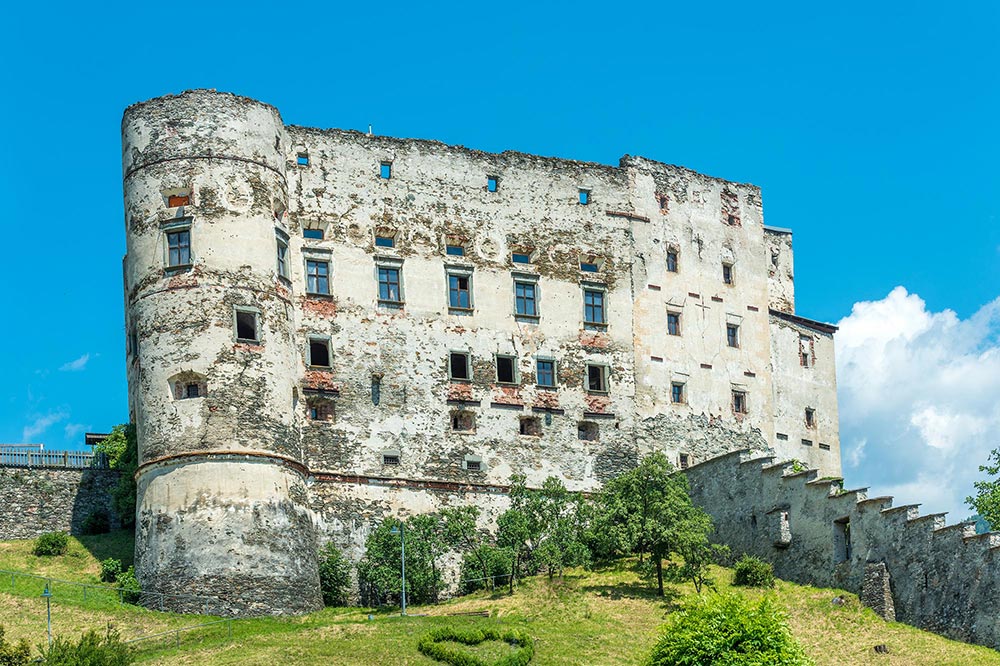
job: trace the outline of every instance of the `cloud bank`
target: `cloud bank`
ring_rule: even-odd
[[[983,476],[978,470],[992,448],[1000,447],[1000,297],[963,321],[952,311],[930,312],[921,298],[898,286],[882,300],[856,303],[850,315],[839,322],[836,346],[844,474],[850,487],[871,485],[871,493],[895,495],[895,504],[923,503],[922,512],[949,511],[950,523],[967,517],[973,512],[965,506],[964,499],[973,492],[972,483]]]

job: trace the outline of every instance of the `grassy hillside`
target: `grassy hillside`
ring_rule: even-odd
[[[478,593],[436,606],[409,608],[415,616],[401,618],[397,613],[379,612],[369,621],[367,609],[330,609],[301,618],[268,618],[233,622],[233,638],[229,641],[225,624],[185,633],[178,649],[172,637],[142,645],[140,661],[151,664],[258,665],[327,663],[388,666],[394,664],[437,664],[416,651],[416,641],[425,631],[438,626],[513,626],[523,629],[536,640],[535,665],[639,664],[652,647],[662,622],[694,592],[689,585],[673,585],[666,599],[654,597],[630,561],[588,572],[576,571],[562,580],[537,578],[526,581],[515,595]],[[811,588],[780,582],[772,593],[734,588],[752,599],[770,593],[788,613],[792,631],[818,665],[884,664],[915,665],[970,664],[1000,666],[1000,652],[962,644],[900,624],[883,622],[859,604],[856,597],[838,590]],[[113,623],[127,639],[209,621],[214,618],[159,613],[116,604],[93,593],[85,600],[75,591],[55,585],[53,624],[56,634],[72,634]],[[100,557],[128,555],[132,538],[123,533],[72,541],[70,552],[61,558],[40,558],[30,555],[30,542],[0,542],[0,569],[17,569],[69,580],[96,582]],[[11,638],[24,637],[36,645],[45,639],[45,603],[39,596],[43,582],[18,581],[13,588],[0,575],[0,620]],[[729,588],[731,571],[719,568],[714,573],[720,588]],[[448,615],[483,610],[490,611],[491,618]],[[888,656],[872,652],[873,646],[884,642],[890,649]],[[494,653],[503,646],[484,645],[476,650]],[[848,600],[842,607],[830,601],[839,594]]]

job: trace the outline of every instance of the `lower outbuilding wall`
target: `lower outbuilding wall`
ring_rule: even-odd
[[[101,469],[0,467],[0,540],[35,538],[44,532],[63,531],[79,535],[87,518],[93,512],[103,511],[108,514],[113,529],[119,523],[112,507],[110,491],[118,483],[119,475],[118,471]]]
[[[893,507],[891,497],[867,497],[867,489],[843,490],[841,478],[818,478],[817,470],[800,470],[795,462],[774,463],[774,458],[753,458],[748,451],[737,451],[691,467],[687,472],[693,500],[714,517],[719,542],[729,545],[736,556],[746,552],[773,563],[777,577],[800,583],[838,587],[860,594],[868,576],[868,589],[882,585],[882,578],[888,573],[891,598],[878,605],[894,609],[896,620],[956,639],[1000,648],[1000,533],[975,534],[973,523],[945,526],[944,514],[919,515],[916,505]]]

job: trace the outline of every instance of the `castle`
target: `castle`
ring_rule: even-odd
[[[510,475],[523,472],[530,487],[556,475],[572,490],[593,490],[652,451],[662,451],[681,469],[741,448],[799,461],[827,477],[841,474],[832,326],[795,314],[791,231],[764,226],[760,189],[629,155],[617,167],[510,152],[491,154],[433,142],[285,125],[273,106],[235,95],[199,89],[132,105],[124,114],[122,133],[127,254],[124,260],[129,407],[140,441],[136,565],[143,588],[223,597],[234,613],[304,612],[320,607],[315,553],[318,542],[332,540],[358,558],[370,527],[386,516],[419,513],[457,502],[474,503],[489,522],[503,509]]]

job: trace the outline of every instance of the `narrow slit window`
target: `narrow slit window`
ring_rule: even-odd
[[[587,389],[591,392],[599,392],[603,393],[608,391],[607,380],[607,366],[587,364]]]
[[[685,401],[685,387],[684,383],[678,382],[672,382],[671,387],[671,402],[675,404],[683,404]]]
[[[590,189],[584,189],[582,188],[578,190],[579,203],[582,205],[588,205],[591,201],[592,196]]]
[[[386,180],[390,179],[392,175],[392,162],[381,162],[380,167],[380,178]]]
[[[238,341],[255,342],[259,342],[258,323],[258,316],[255,311],[247,310],[236,310],[235,318],[236,320],[236,336]]]
[[[512,384],[516,383],[516,375],[515,356],[496,355],[496,366],[497,382],[504,384]]]
[[[672,312],[667,314],[668,334],[675,336],[681,336],[681,317],[680,313],[674,313]]]
[[[277,271],[279,276],[287,279],[289,275],[288,266],[288,244],[280,237],[276,239],[276,249]]]
[[[690,465],[690,458],[689,454],[681,453],[679,456],[679,468],[683,470],[688,468]]]
[[[733,390],[732,393],[732,408],[734,413],[739,414],[747,414],[747,406],[746,391]]]
[[[314,294],[328,295],[330,293],[329,286],[329,262],[313,260],[307,260],[307,292]]]
[[[811,408],[806,408],[804,412],[805,418],[805,422],[806,426],[810,428],[815,427],[816,423],[815,414],[815,410]]]
[[[666,257],[666,263],[667,271],[675,273],[678,272],[678,253],[675,251],[668,251]]]
[[[330,344],[328,339],[322,338],[309,338],[309,354],[308,361],[310,366],[330,368],[331,364]]]
[[[729,285],[734,285],[734,273],[733,264],[723,263],[722,266],[722,272],[723,280],[724,284]]]
[[[739,340],[739,325],[727,324],[727,343],[729,347],[736,348],[740,347]]]
[[[449,377],[454,380],[471,380],[471,371],[470,354],[463,352],[451,352],[449,358]]]

